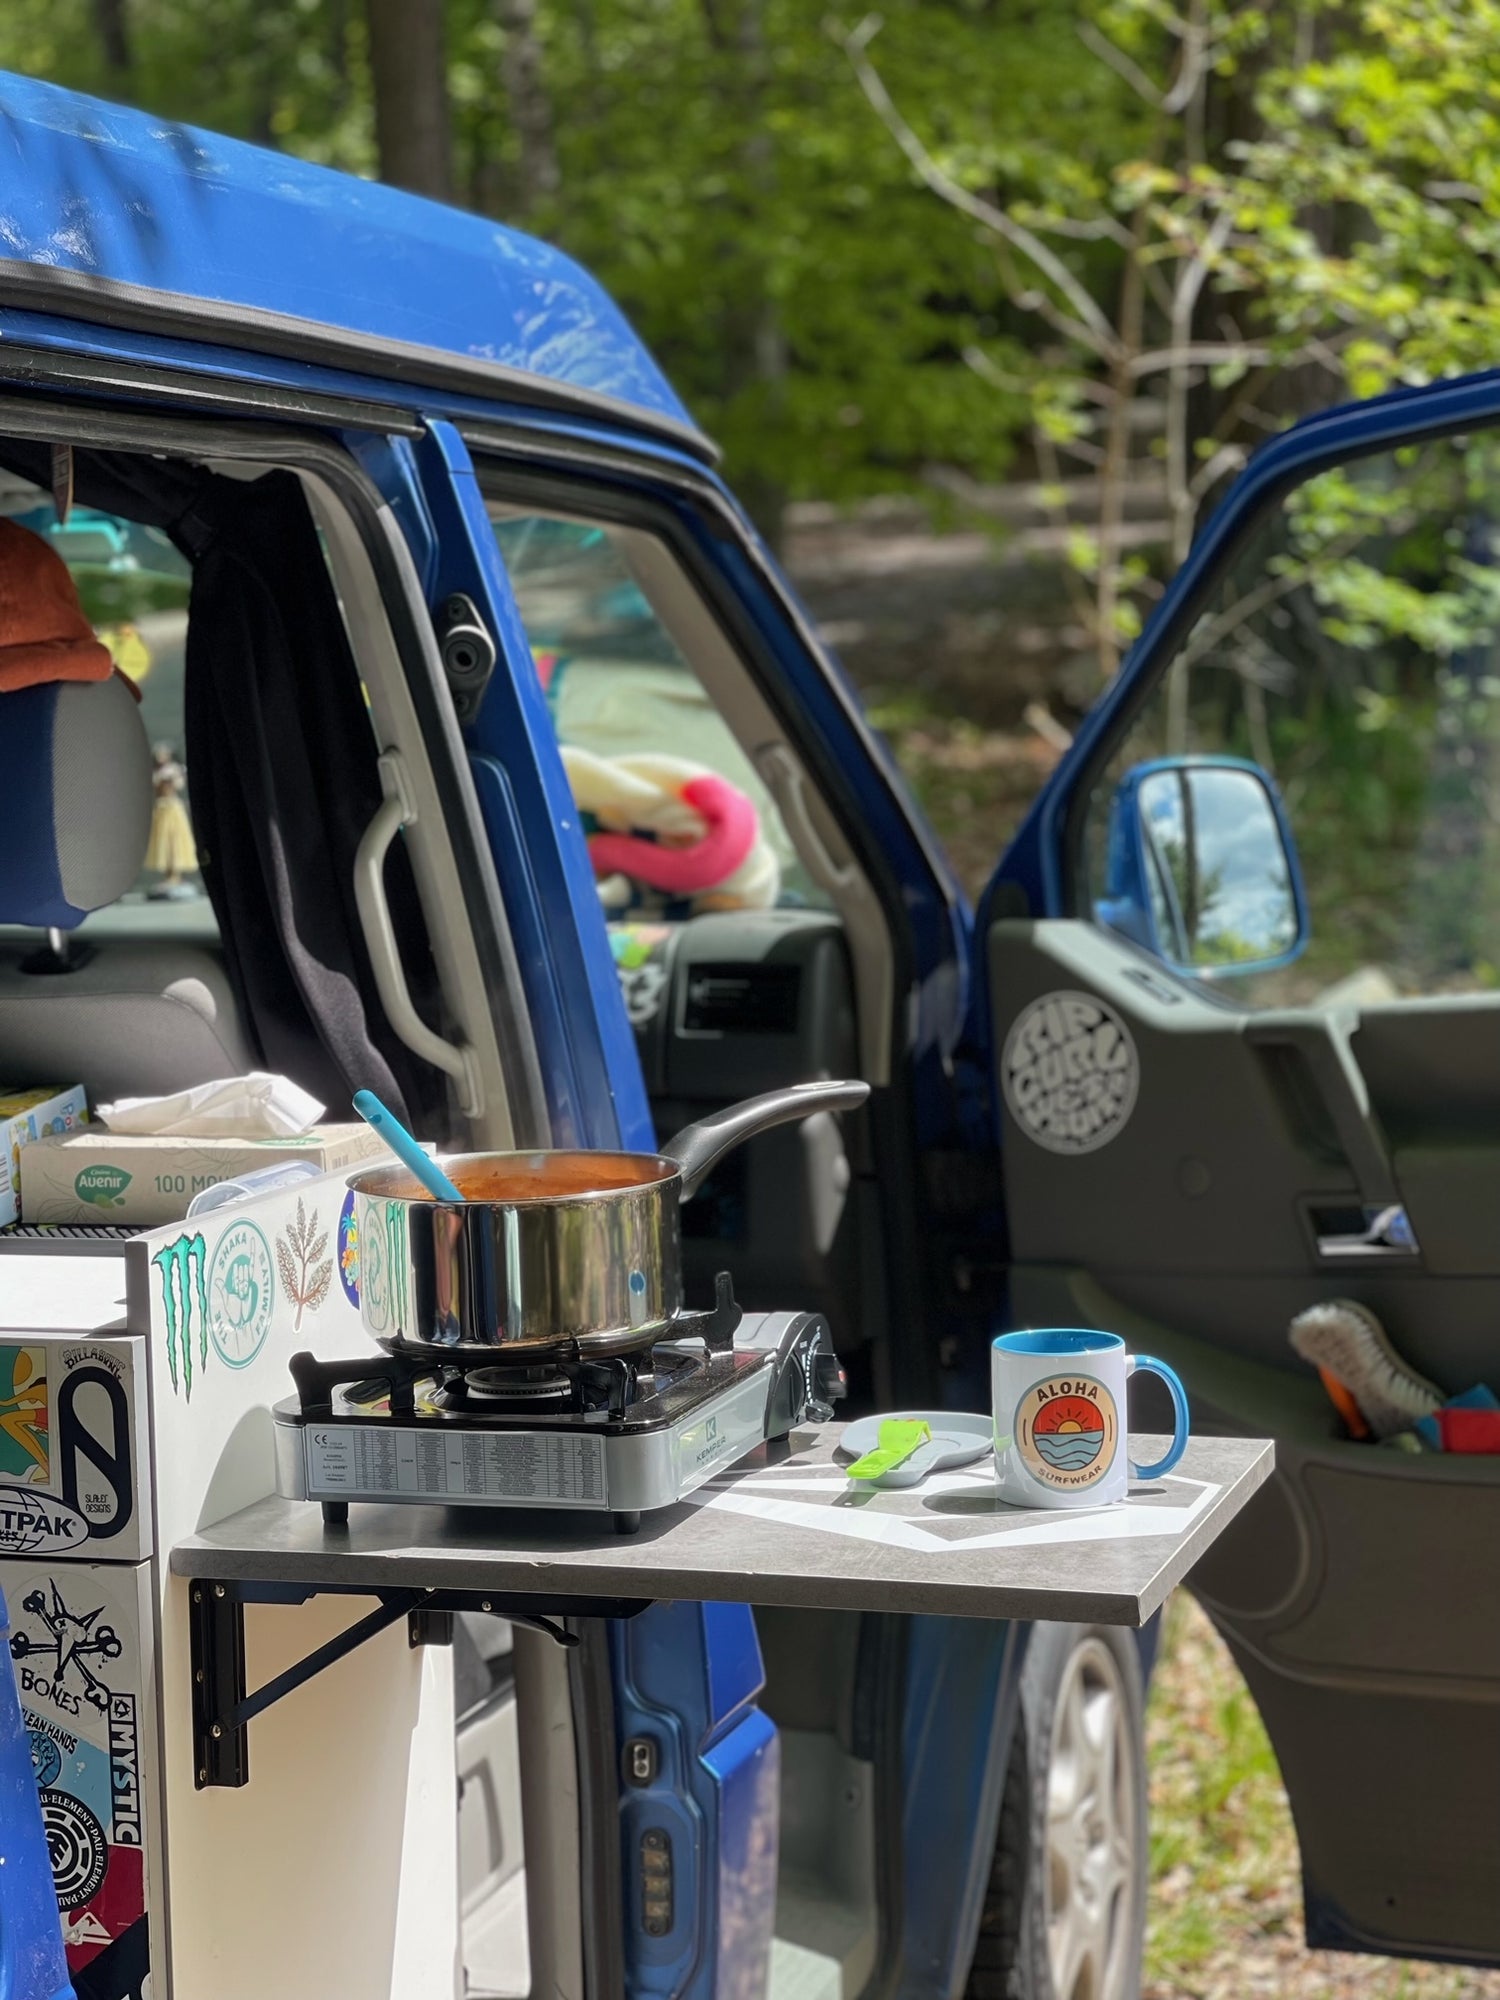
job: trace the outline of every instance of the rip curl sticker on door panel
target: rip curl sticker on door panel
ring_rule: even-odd
[[[1139,1086],[1139,1061],[1135,1043],[1123,1019],[1107,1003],[1083,992],[1063,991],[1041,996],[1016,1017],[1007,1035],[1001,1058],[1002,1091],[1008,1112],[1028,1137],[1049,1151],[1070,1156],[1087,1153],[1106,1145],[1123,1129],[1133,1110]]]

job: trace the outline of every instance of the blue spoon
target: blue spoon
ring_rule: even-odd
[[[353,1107],[384,1140],[391,1150],[436,1201],[462,1202],[464,1197],[442,1170],[376,1095],[368,1090],[360,1090],[353,1095]]]

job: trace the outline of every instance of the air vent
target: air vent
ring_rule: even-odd
[[[795,1034],[797,1025],[801,968],[795,965],[752,963],[703,965],[690,971],[687,981],[683,1025],[684,1032],[723,1034]]]

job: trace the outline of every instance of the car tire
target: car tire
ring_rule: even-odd
[[[1039,1624],[1032,1628],[1021,1680],[1021,1711],[1012,1741],[993,1865],[967,1989],[968,2000],[1137,2000],[1144,1938],[1148,1850],[1143,1722],[1144,1692],[1140,1652],[1131,1633],[1098,1626]]]

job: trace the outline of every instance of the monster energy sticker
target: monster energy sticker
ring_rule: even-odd
[[[158,1250],[150,1260],[160,1276],[168,1367],[172,1389],[191,1398],[194,1361],[194,1328],[196,1332],[199,1367],[207,1367],[208,1305],[206,1286],[206,1246],[202,1233],[179,1236],[173,1243]]]
[[[34,1562],[0,1566],[0,1581],[14,1618],[11,1647],[62,1922],[70,1978],[78,2000],[140,2000],[148,1974],[143,1776],[140,1695],[143,1570],[124,1566],[74,1565],[52,1572]]]

